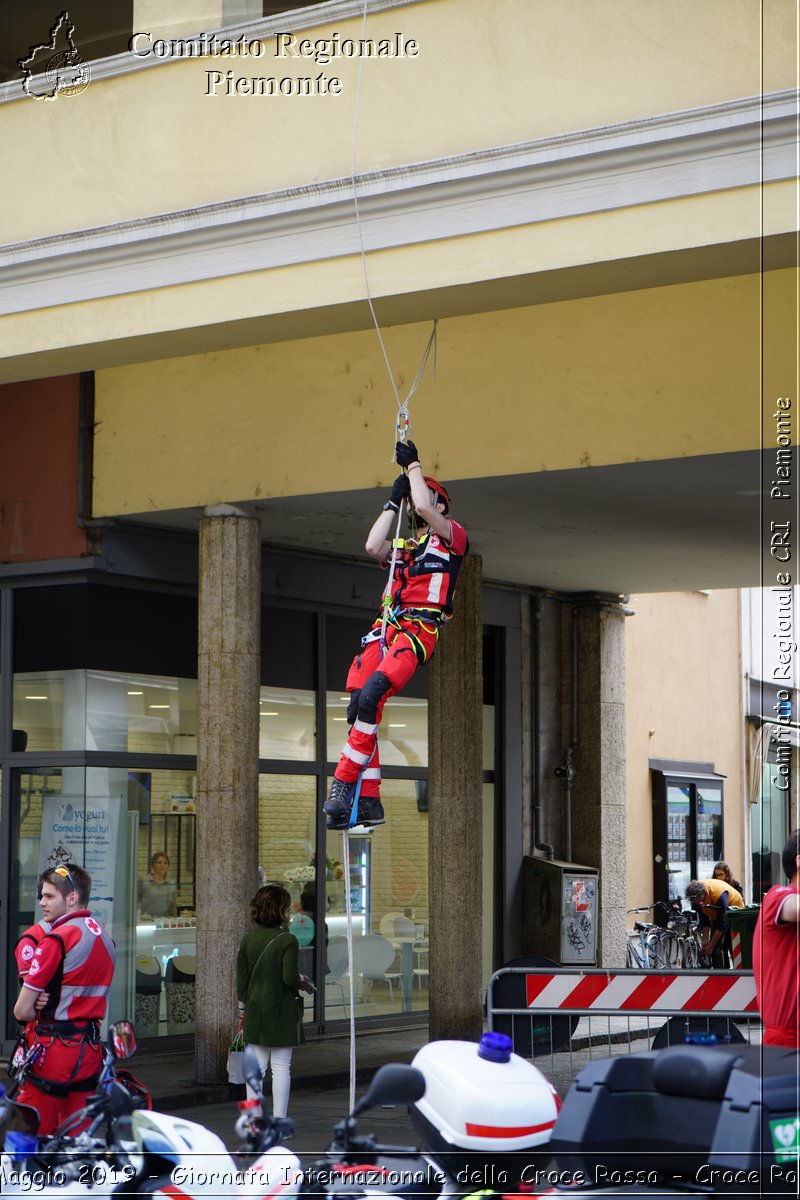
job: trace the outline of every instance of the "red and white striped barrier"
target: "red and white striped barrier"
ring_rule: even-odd
[[[752,974],[681,972],[586,972],[562,971],[557,973],[539,972],[525,976],[527,1006],[529,1010],[618,1013],[681,1012],[709,1014],[757,1013],[755,987]]]
[[[733,969],[738,970],[742,970],[742,957],[741,934],[737,932],[731,931],[732,953]]]

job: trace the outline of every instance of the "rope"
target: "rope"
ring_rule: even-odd
[[[360,247],[362,269],[367,300],[392,388],[398,407],[402,406],[400,399],[371,295],[363,234],[356,183],[356,169],[358,138],[360,118],[360,107],[363,73],[364,56],[359,54],[356,99],[356,105],[351,172],[351,181],[357,229]],[[362,19],[362,41],[366,40],[366,29],[368,10],[368,0],[364,0]]]
[[[403,403],[400,398],[371,293],[356,178],[356,170],[364,55],[359,55],[358,66],[354,131],[351,167],[351,182],[363,277],[366,297],[393,393],[398,407],[397,430],[404,429],[403,439],[413,431],[408,417],[408,404],[422,381],[432,347],[434,347],[434,379],[436,375],[436,351],[438,319],[433,321],[433,327],[411,388]],[[362,41],[366,41],[366,29],[369,0],[364,0],[362,16]]]
[[[353,1111],[355,1103],[356,1067],[355,1042],[355,1002],[353,936],[351,897],[349,829],[343,829],[343,854],[345,873],[345,905],[346,913],[350,1015],[349,1021],[350,1043],[349,1082],[349,1113]]]
[[[432,349],[434,356],[433,374],[436,378],[437,340],[438,320],[434,320],[432,329],[415,376],[405,401],[401,401],[371,294],[364,239],[356,180],[356,170],[364,55],[359,55],[358,67],[351,175],[354,208],[366,297],[397,406],[395,441],[405,442],[413,431],[407,406],[421,384]],[[347,937],[350,1015],[349,1112],[355,1108],[356,1057],[355,1046],[355,982],[350,874],[349,828],[343,831],[343,855],[345,867],[345,898]],[[391,605],[391,590],[397,561],[402,510],[402,503],[399,508],[392,555],[387,582],[382,599],[382,619],[380,635],[380,654],[382,659],[386,651],[386,631]],[[362,41],[366,40],[366,30],[369,0],[364,0],[362,16]],[[360,772],[354,798],[355,812],[361,785],[362,773]]]

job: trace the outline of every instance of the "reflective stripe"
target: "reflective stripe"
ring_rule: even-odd
[[[366,764],[371,757],[371,753],[367,754],[360,753],[352,748],[347,742],[342,749],[342,754],[357,765],[362,766]]]
[[[353,725],[353,729],[368,735],[374,735],[378,729],[378,724],[370,724],[357,718]]]
[[[109,986],[75,985],[62,985],[59,1001],[54,1012],[53,1020],[69,1020],[69,1007],[77,998],[92,997],[107,997]]]
[[[381,773],[380,768],[368,768],[363,769],[362,776],[363,780],[372,779],[381,779]]]
[[[66,949],[64,960],[64,974],[71,972],[84,965],[88,960],[94,947],[97,935],[89,931],[83,920],[74,922],[73,927],[79,930],[80,935],[78,939]]]
[[[428,600],[435,602],[440,600],[442,587],[446,577],[444,571],[431,575],[427,596]]]

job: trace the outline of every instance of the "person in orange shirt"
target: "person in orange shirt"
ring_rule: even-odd
[[[800,829],[794,829],[783,850],[782,865],[790,884],[773,886],[765,895],[754,934],[753,963],[758,1008],[764,1027],[763,1044],[800,1048]]]
[[[727,914],[729,907],[744,907],[742,895],[732,885],[717,879],[693,880],[687,887],[686,897],[698,913],[701,935],[701,951],[712,960],[712,965],[721,967],[725,965],[722,945],[727,929]]]

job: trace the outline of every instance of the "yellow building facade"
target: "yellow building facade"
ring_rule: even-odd
[[[654,898],[654,829],[638,816],[652,800],[653,762],[712,764],[725,783],[725,855],[744,857],[742,724],[736,588],[758,585],[764,571],[763,530],[774,517],[761,483],[774,458],[776,400],[791,397],[792,443],[796,442],[797,217],[796,8],[789,0],[610,1],[334,0],[307,8],[185,1],[164,15],[143,0],[132,5],[119,54],[87,59],[85,86],[0,83],[0,107],[8,162],[32,163],[26,188],[7,189],[1,201],[0,383],[11,389],[80,376],[86,544],[105,573],[203,591],[202,570],[190,565],[201,520],[250,520],[261,549],[261,591],[274,608],[321,604],[313,637],[323,663],[326,621],[356,619],[376,586],[355,562],[397,469],[391,460],[398,403],[408,396],[435,320],[436,350],[408,409],[426,469],[446,480],[482,568],[485,628],[483,787],[471,802],[481,816],[485,922],[470,936],[482,976],[523,946],[522,857],[545,853],[599,867],[600,957],[611,964],[624,952],[625,907]],[[413,954],[394,965],[433,996],[436,963],[449,961],[431,915],[423,795],[428,756],[397,749],[395,786],[414,809],[397,838],[416,848],[374,874],[382,917],[396,911],[414,926]],[[313,784],[302,780],[293,749],[255,756],[296,765],[265,782],[249,819],[264,829],[289,794],[302,811],[301,851],[281,824],[280,871],[305,870],[317,835],[327,753]],[[188,777],[202,773],[203,698],[174,732]],[[314,698],[318,682],[293,683],[295,733],[342,717]],[[574,795],[553,776],[569,748],[576,767]],[[4,771],[21,771],[26,760],[8,732]],[[6,557],[9,588],[29,579],[11,550]],[[699,711],[683,703],[682,671],[690,671]],[[723,688],[726,703],[712,710],[702,697]]]

